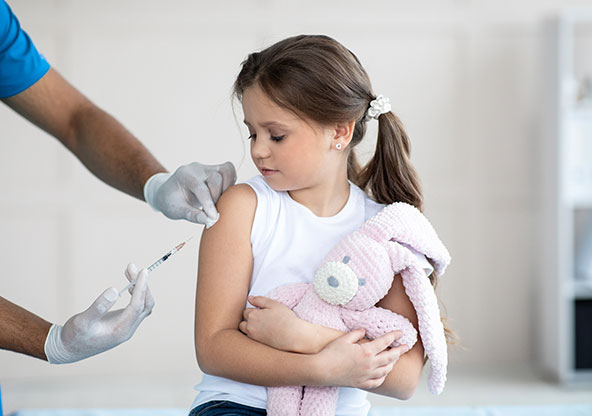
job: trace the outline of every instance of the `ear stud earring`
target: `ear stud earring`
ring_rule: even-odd
[[[336,147],[337,150],[341,150],[342,149],[342,145],[341,143],[337,143],[335,147]]]

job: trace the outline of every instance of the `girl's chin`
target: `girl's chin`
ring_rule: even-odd
[[[292,190],[292,188],[283,183],[272,176],[264,176],[264,179],[269,186],[274,190],[279,192]]]

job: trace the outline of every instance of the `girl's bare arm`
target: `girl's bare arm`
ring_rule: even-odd
[[[250,309],[244,312],[244,320],[241,324],[241,330],[254,339],[282,350],[313,354],[323,350],[328,344],[343,335],[343,332],[307,322],[298,318],[292,311],[280,303],[266,297],[259,296],[251,298],[251,303],[260,309]],[[417,385],[423,366],[424,351],[420,338],[410,351],[401,355],[381,386],[370,391],[380,394],[403,399],[411,397]],[[414,308],[406,294],[403,287],[401,277],[397,275],[389,292],[377,305],[407,317],[417,330],[417,316]]]
[[[195,315],[195,345],[198,364],[203,372],[247,383],[266,386],[299,385],[340,385],[367,388],[378,387],[384,380],[385,366],[392,365],[393,359],[382,351],[394,340],[394,336],[388,335],[360,346],[356,342],[363,337],[363,332],[359,331],[339,337],[316,354],[300,354],[281,351],[258,342],[241,333],[239,328],[248,293],[253,262],[250,241],[250,233],[257,201],[253,190],[247,185],[236,185],[225,192],[218,202],[217,208],[221,216],[216,224],[203,232],[200,249]]]

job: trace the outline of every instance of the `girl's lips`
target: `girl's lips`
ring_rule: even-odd
[[[268,176],[273,174],[274,173],[279,172],[276,170],[264,168],[260,168],[260,170],[263,176]]]

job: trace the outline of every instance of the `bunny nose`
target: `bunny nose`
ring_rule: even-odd
[[[331,287],[336,288],[339,286],[339,282],[334,276],[330,276],[327,278],[327,282]]]

